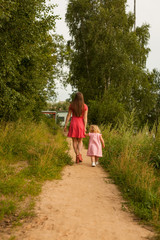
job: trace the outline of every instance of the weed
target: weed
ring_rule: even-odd
[[[68,154],[68,146],[66,141],[59,128],[53,122],[54,128],[54,133],[51,122],[47,123],[44,122],[36,123],[28,121],[24,122],[20,119],[18,122],[12,123],[2,123],[0,127],[0,220],[7,216],[13,216],[13,220],[16,224],[15,217],[16,216],[18,225],[18,220],[33,214],[33,209],[31,208],[32,196],[36,196],[40,193],[42,184],[45,180],[58,179],[61,177],[61,169],[67,164],[72,164],[70,156]]]
[[[11,240],[16,240],[16,237],[14,236],[12,236],[8,239]]]
[[[117,185],[119,185],[124,197],[129,201],[130,205],[130,209],[141,219],[150,223],[155,226],[160,230],[158,226],[160,222],[160,187],[159,189],[160,178],[158,174],[156,174],[155,167],[157,167],[159,163],[159,149],[156,153],[155,150],[159,147],[160,150],[160,137],[158,136],[154,140],[153,133],[148,131],[148,129],[146,126],[142,131],[134,133],[133,128],[129,129],[122,126],[121,127],[112,129],[109,127],[103,128],[102,134],[105,140],[105,144],[104,155],[101,161],[102,166],[109,171],[110,175],[114,180]]]

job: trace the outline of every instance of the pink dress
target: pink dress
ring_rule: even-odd
[[[87,109],[88,111],[88,108],[86,104],[84,104],[84,111],[82,112],[82,116],[78,117],[77,118],[74,114],[74,110],[73,112],[72,108],[70,104],[69,109],[70,110],[72,111],[72,117],[69,129],[68,136],[68,137],[77,138],[85,138],[85,134],[84,119],[84,113]]]
[[[100,138],[101,134],[99,133],[89,133],[89,145],[88,147],[87,156],[93,156],[102,157],[102,147]]]

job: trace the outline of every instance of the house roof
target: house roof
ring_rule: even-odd
[[[56,111],[42,111],[42,113],[55,114],[56,114]]]

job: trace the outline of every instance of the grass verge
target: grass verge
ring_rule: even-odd
[[[68,154],[68,146],[64,136],[62,135],[61,130],[51,124],[50,127],[45,123],[43,121],[38,124],[30,121],[26,122],[19,121],[15,123],[2,123],[0,129],[0,219],[1,223],[7,220],[8,224],[12,223],[17,224],[22,219],[26,217],[34,215],[33,207],[34,209],[34,197],[38,195],[41,191],[42,183],[46,180],[58,179],[61,178],[61,171],[64,166],[68,164],[72,164],[71,158]]]
[[[146,126],[142,131],[137,133],[133,133],[133,131],[122,125],[119,129],[110,129],[110,126],[103,129],[102,133],[105,140],[106,148],[105,148],[103,157],[101,161],[102,166],[110,173],[111,178],[113,178],[116,184],[119,186],[124,198],[128,200],[129,208],[143,221],[155,227],[160,234],[160,179],[159,174],[157,174],[159,170],[157,169],[159,158],[157,153],[155,153],[155,149],[160,141],[158,134],[155,139],[153,132],[149,132]]]
[[[111,128],[110,126],[102,126],[101,128],[106,147],[103,150],[103,158],[100,159],[100,162],[104,169],[109,172],[110,176],[119,187],[122,193],[125,200],[127,200],[127,204],[130,210],[136,214],[142,222],[144,222],[155,228],[160,235],[160,165],[160,128],[155,137],[154,131],[150,133],[146,126],[142,131],[134,132],[133,127],[129,125],[129,128],[125,122],[125,124],[115,128]],[[88,138],[84,139],[84,143],[87,148],[88,145]],[[156,239],[160,239],[159,234]]]

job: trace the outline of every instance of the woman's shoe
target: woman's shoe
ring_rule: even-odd
[[[83,161],[82,156],[83,155],[79,154],[79,162],[82,162]]]
[[[79,155],[76,155],[76,163],[79,163],[80,159],[79,161]]]

